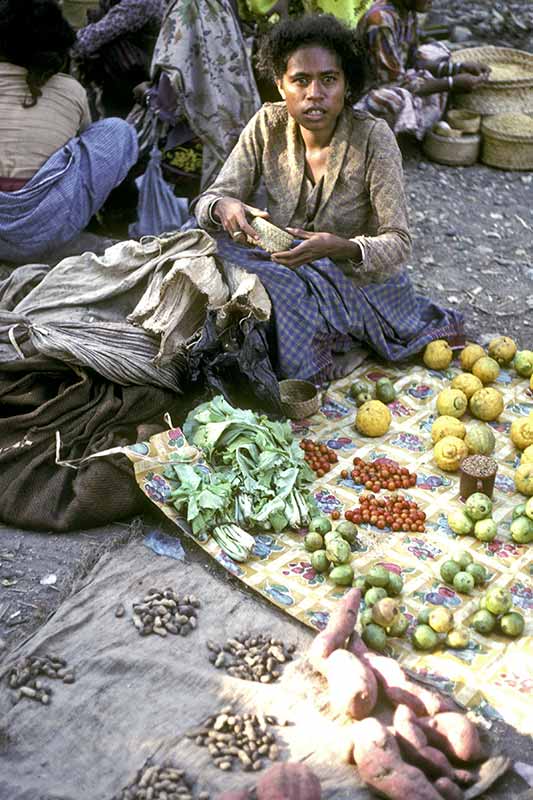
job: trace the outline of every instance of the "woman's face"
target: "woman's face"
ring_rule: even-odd
[[[288,112],[300,126],[310,131],[325,131],[334,129],[338,117],[344,106],[346,83],[344,74],[337,55],[319,45],[299,48],[289,57],[286,70],[281,80],[277,81],[277,86],[286,103]]]

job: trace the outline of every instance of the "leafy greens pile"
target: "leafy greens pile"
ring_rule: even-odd
[[[180,513],[185,514],[195,536],[202,531],[211,532],[223,525],[242,525],[257,530],[280,532],[287,528],[299,528],[308,524],[311,514],[316,513],[316,506],[308,488],[315,476],[303,459],[303,452],[294,438],[287,422],[272,421],[249,410],[234,409],[220,395],[211,401],[200,405],[190,413],[183,427],[183,431],[189,443],[202,450],[209,468],[201,464],[175,464],[165,472],[166,477],[178,483],[171,494],[171,501]]]

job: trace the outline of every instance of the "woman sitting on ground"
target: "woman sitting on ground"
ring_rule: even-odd
[[[261,50],[261,68],[272,73],[284,102],[267,104],[250,120],[217,179],[197,201],[196,213],[200,226],[210,231],[225,231],[217,237],[220,256],[259,275],[272,300],[279,375],[286,378],[328,379],[348,373],[357,361],[354,352],[362,343],[386,359],[399,360],[422,349],[430,341],[439,337],[460,343],[463,323],[458,312],[442,309],[415,292],[404,269],[411,248],[400,153],[394,136],[386,123],[351,107],[365,82],[364,61],[356,49],[353,32],[331,16],[310,16],[274,25]],[[295,247],[269,256],[262,249],[245,247],[246,237],[257,237],[248,219],[254,216],[268,217],[278,226],[287,227],[300,242]],[[268,213],[249,206],[260,180],[266,192]]]
[[[46,258],[54,251],[77,237],[104,203],[113,188],[120,184],[136,161],[138,148],[134,129],[123,120],[112,118],[91,124],[85,90],[75,79],[61,72],[76,35],[63,16],[56,0],[0,0],[0,260],[19,263]]]
[[[371,82],[375,85],[360,101],[357,107],[368,111],[375,116],[385,119],[396,134],[406,133],[414,135],[419,141],[443,117],[450,91],[471,92],[485,81],[490,70],[487,66],[475,63],[452,63],[450,59],[451,53],[442,43],[436,42],[420,46],[416,12],[424,12],[430,9],[431,0],[373,0],[371,6],[358,22],[357,31],[362,47],[368,55],[372,73]]]

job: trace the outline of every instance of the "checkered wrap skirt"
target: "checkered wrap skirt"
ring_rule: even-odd
[[[318,381],[330,379],[334,354],[345,353],[362,344],[386,360],[399,361],[420,351],[428,342],[440,338],[448,340],[450,344],[460,345],[464,340],[462,315],[457,311],[440,307],[428,299],[416,293],[406,273],[402,272],[385,282],[360,287],[330,259],[324,258],[294,270],[275,263],[264,250],[238,245],[224,233],[216,237],[220,259],[237,265],[257,275],[261,280],[271,299],[273,334],[277,350],[273,358],[280,378],[294,378]]]

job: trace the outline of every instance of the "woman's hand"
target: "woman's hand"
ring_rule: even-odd
[[[248,222],[246,215],[257,216],[268,219],[270,215],[265,211],[261,210],[246,204],[237,199],[228,197],[224,197],[216,202],[211,212],[215,219],[218,219],[226,232],[237,242],[242,241],[248,236],[255,241],[259,239],[258,235]]]
[[[309,232],[302,229],[288,228],[288,231],[298,238],[304,239],[304,241],[291,250],[276,253],[272,255],[272,260],[290,268],[294,269],[312,261],[325,257],[333,259],[351,259],[355,261],[362,261],[361,249],[356,243],[333,234],[322,232]]]
[[[453,77],[453,84],[452,91],[457,91],[466,93],[474,90],[487,82],[487,74],[476,75],[465,73],[459,73]]]
[[[463,73],[467,73],[472,75],[488,77],[491,71],[489,66],[485,64],[472,62],[461,62],[459,74]]]

